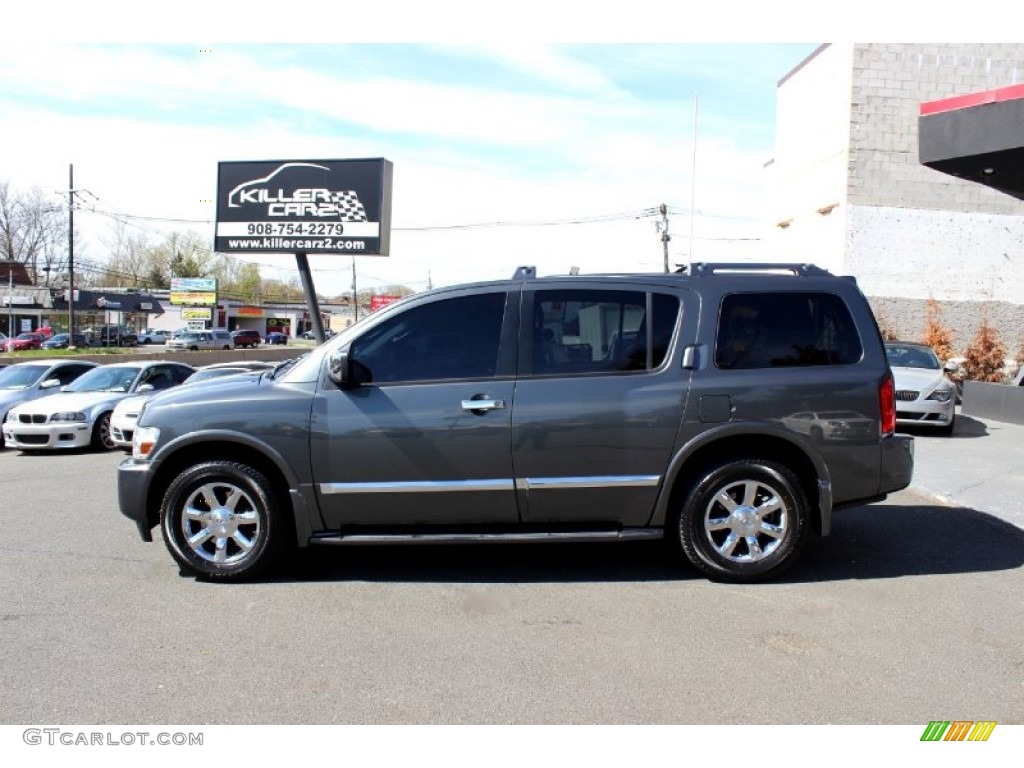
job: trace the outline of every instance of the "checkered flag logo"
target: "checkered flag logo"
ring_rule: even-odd
[[[340,191],[332,193],[331,200],[334,205],[338,208],[340,221],[357,222],[367,221],[367,215],[363,205],[359,199],[357,193],[351,189],[347,191]]]

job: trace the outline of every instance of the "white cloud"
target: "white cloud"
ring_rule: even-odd
[[[395,164],[392,257],[358,260],[370,283],[407,283],[419,289],[430,279],[436,284],[509,275],[518,264],[536,264],[541,271],[661,269],[661,241],[651,219],[555,226],[509,226],[517,222],[560,220],[634,211],[666,203],[673,207],[671,261],[689,260],[692,157],[692,104],[685,99],[667,104],[621,88],[599,66],[574,60],[559,48],[509,47],[459,49],[468,66],[490,62],[529,76],[512,87],[472,85],[375,73],[368,76],[268,63],[279,60],[260,47],[233,49],[195,63],[157,47],[9,48],[0,53],[0,115],[0,177],[16,185],[66,191],[68,163],[75,163],[75,183],[99,196],[98,210],[200,222],[212,219],[218,161],[385,156]],[[693,253],[700,259],[749,249],[761,205],[764,150],[741,149],[734,137],[698,134]],[[346,257],[311,257],[319,291],[337,294],[350,285],[351,263]],[[102,254],[99,238],[110,219],[85,212],[76,219],[94,258]],[[212,238],[211,225],[134,220],[148,230],[194,228]],[[255,259],[280,271],[279,278],[295,271],[293,256]],[[419,227],[496,222],[505,226],[423,231]],[[543,92],[529,92],[523,83],[547,73]],[[247,119],[222,119],[237,108]]]

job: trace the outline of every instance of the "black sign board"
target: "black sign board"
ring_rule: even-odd
[[[215,250],[224,253],[292,253],[366,255],[387,256],[389,252],[392,164],[386,159],[238,162],[218,163],[218,182]]]

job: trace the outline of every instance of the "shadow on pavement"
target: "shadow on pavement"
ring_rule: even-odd
[[[356,581],[414,583],[653,582],[703,580],[703,575],[687,563],[676,560],[662,541],[628,543],[432,546],[320,547],[301,550],[268,580],[272,582],[311,581]],[[893,578],[1009,570],[1024,566],[1024,531],[991,516],[969,509],[938,506],[904,506],[888,504],[854,508],[837,513],[830,537],[811,537],[797,563],[775,583],[798,583]]]
[[[990,435],[985,423],[969,416],[957,414],[955,422],[953,434],[949,436],[943,436],[943,439],[972,438],[984,437]],[[919,426],[900,424],[897,431],[902,434],[906,434],[918,437],[936,437],[940,435],[934,428]]]

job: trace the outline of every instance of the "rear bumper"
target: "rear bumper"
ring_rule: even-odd
[[[885,438],[881,442],[881,452],[879,494],[886,494],[901,490],[909,486],[913,478],[914,456],[914,437],[906,435],[896,434]]]

